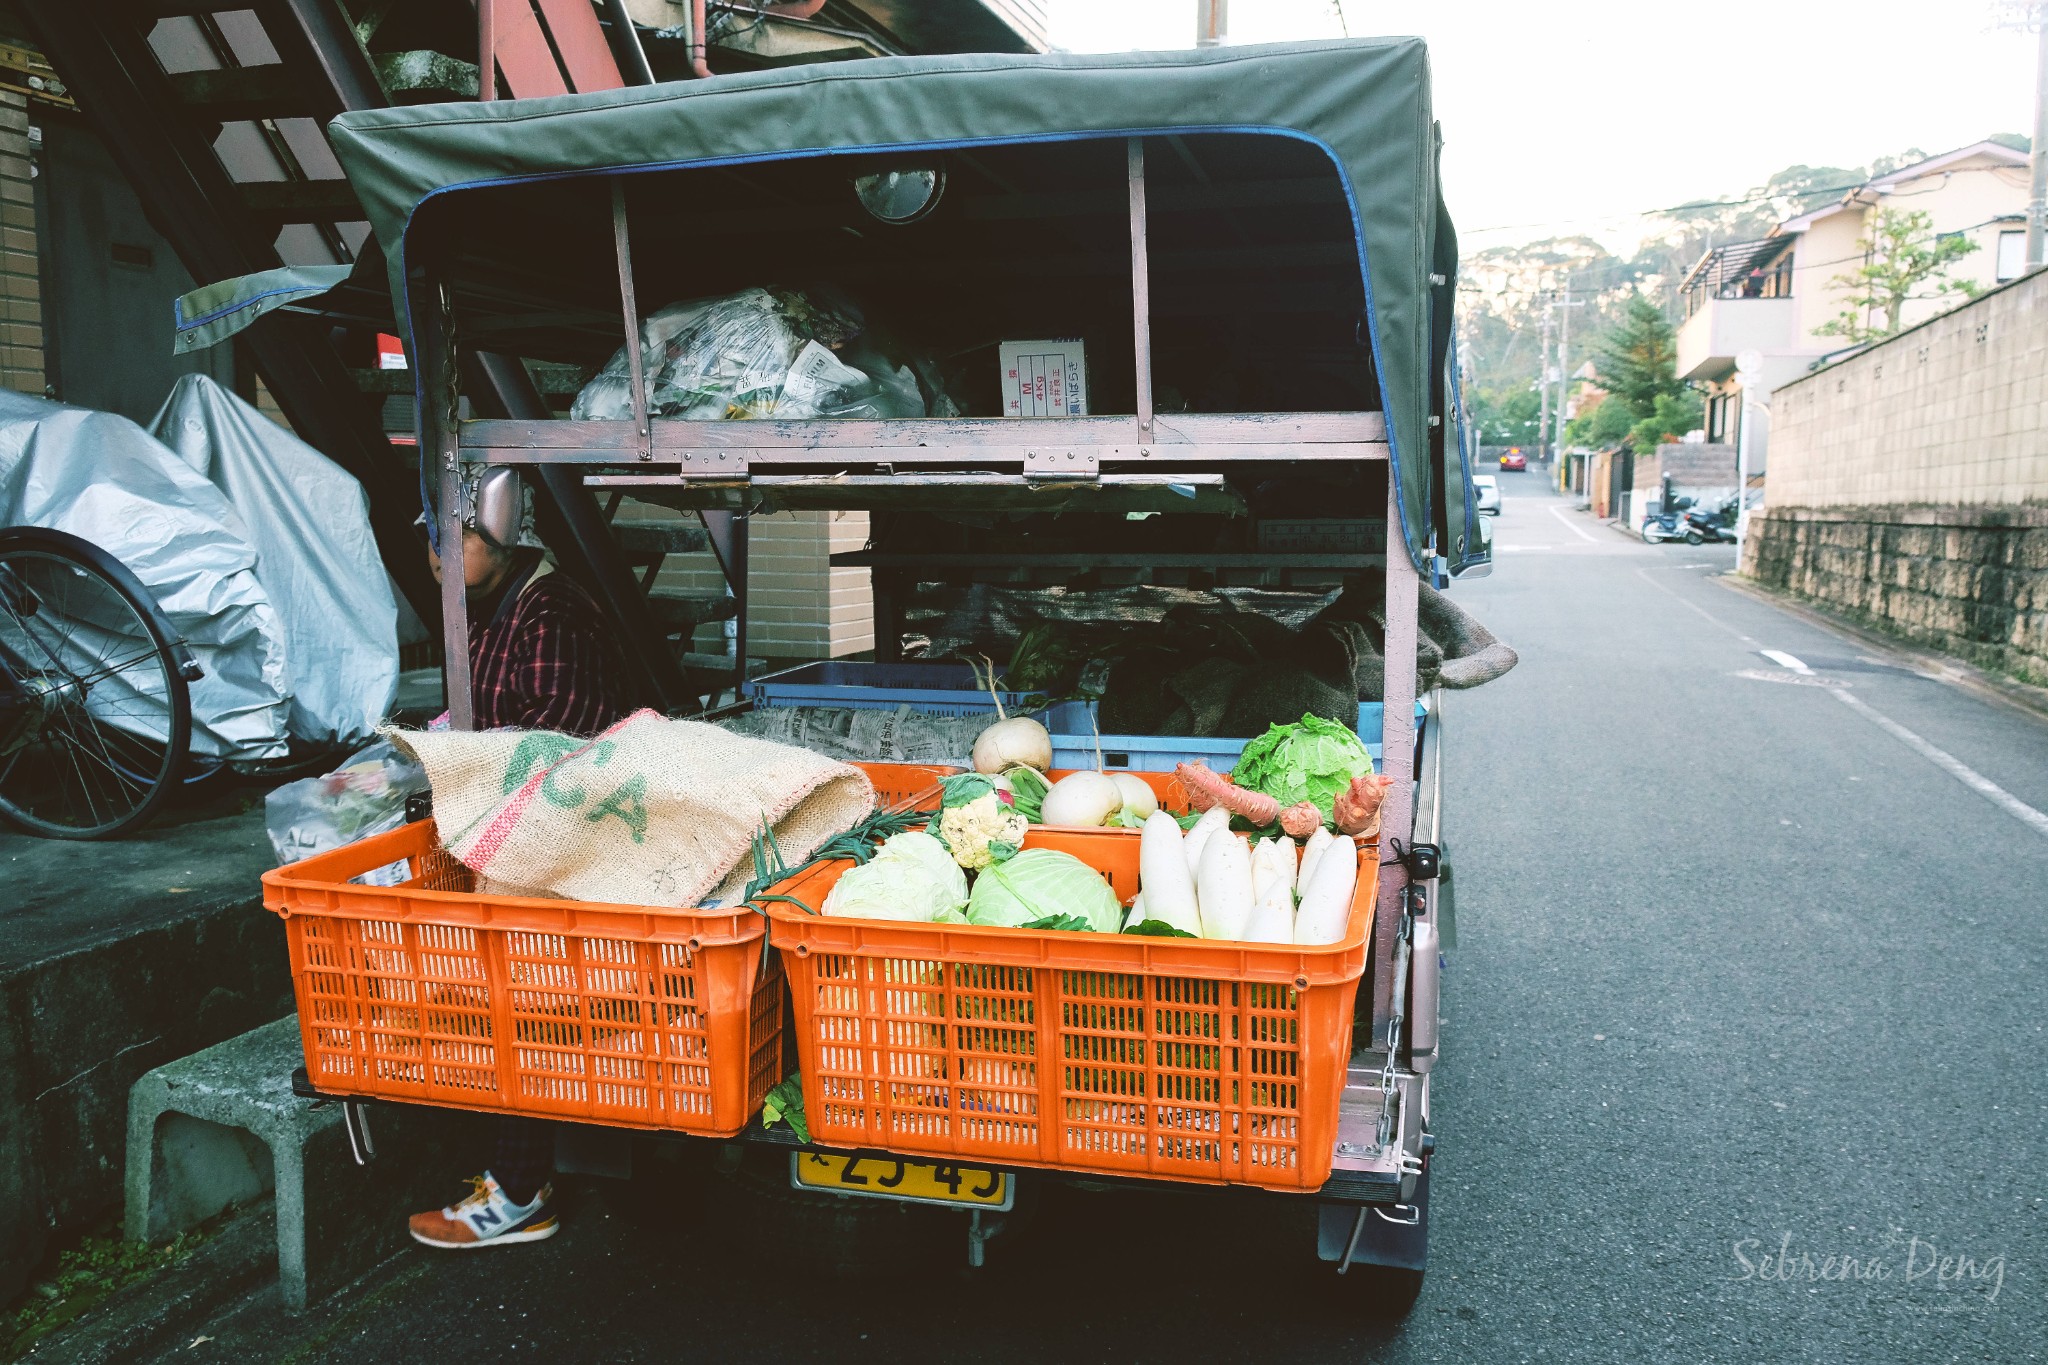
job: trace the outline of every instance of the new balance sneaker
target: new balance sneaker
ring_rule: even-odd
[[[558,1221],[550,1209],[552,1186],[543,1186],[528,1205],[512,1204],[493,1176],[488,1173],[480,1177],[471,1177],[472,1193],[454,1206],[413,1215],[408,1222],[413,1239],[436,1249],[465,1250],[544,1240],[556,1234]]]

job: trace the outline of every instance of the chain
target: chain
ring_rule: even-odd
[[[1404,908],[1395,943],[1395,970],[1393,974],[1392,1003],[1385,1036],[1385,1058],[1380,1077],[1381,1106],[1376,1135],[1378,1147],[1384,1152],[1392,1140],[1394,1108],[1396,1101],[1396,1059],[1398,1043],[1405,1017],[1405,989],[1407,958],[1412,943],[1412,917]]]

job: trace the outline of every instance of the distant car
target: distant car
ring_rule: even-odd
[[[1499,467],[1504,470],[1523,471],[1527,470],[1527,457],[1518,450],[1511,450],[1499,457]]]
[[[1478,511],[1482,514],[1498,516],[1502,511],[1501,497],[1497,481],[1494,476],[1481,474],[1473,476],[1472,481]]]

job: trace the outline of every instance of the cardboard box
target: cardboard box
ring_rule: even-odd
[[[1018,418],[1087,415],[1085,351],[1081,339],[1006,341],[999,343],[999,360],[1005,415]]]

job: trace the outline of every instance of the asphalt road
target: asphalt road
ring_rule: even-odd
[[[1517,671],[1448,703],[1450,845],[1459,880],[1459,940],[1446,976],[1430,1275],[1417,1308],[1396,1328],[1364,1324],[1312,1258],[1306,1227],[1270,1202],[1060,1191],[968,1273],[957,1216],[934,1215],[839,1244],[823,1224],[793,1221],[764,1193],[743,1199],[701,1170],[570,1186],[564,1234],[546,1245],[467,1256],[404,1255],[347,1297],[292,1323],[261,1300],[222,1320],[175,1359],[414,1360],[899,1360],[1682,1361],[2026,1361],[2044,1354],[2048,1099],[2048,834],[2022,817],[2048,807],[2048,723],[1896,667],[1896,661],[1715,582],[1733,562],[1729,547],[1640,546],[1544,495],[1535,475],[1505,475],[1497,573],[1457,595],[1523,653]]]

